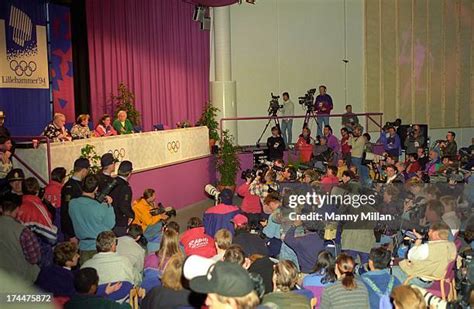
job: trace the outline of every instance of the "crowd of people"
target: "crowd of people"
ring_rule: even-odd
[[[474,217],[471,212],[474,195],[468,186],[454,186],[469,181],[452,179],[449,169],[464,164],[456,146],[455,132],[449,132],[445,141],[425,155],[425,143],[415,129],[405,141],[408,156],[405,161],[400,160],[401,141],[394,126],[386,126],[380,137],[386,154],[371,158],[370,139],[355,121],[349,105],[341,140],[334,136],[329,124],[325,123],[320,137],[312,138],[309,128],[305,127],[295,146],[306,164],[298,168],[282,161],[284,148],[270,154],[271,163],[245,172],[243,183],[236,188],[236,193],[227,188],[220,192],[216,205],[209,208],[200,216],[190,218],[184,228],[172,219],[176,214],[160,204],[153,188],[147,188],[136,201],[129,182],[133,174],[133,163],[129,161],[118,162],[109,152],[101,156],[101,172],[92,175],[88,158],[77,158],[69,176],[66,167],[56,167],[52,172],[49,184],[43,189],[36,178],[28,176],[11,161],[11,136],[2,136],[0,142],[1,167],[0,269],[41,291],[52,293],[56,303],[67,308],[127,308],[130,291],[137,288],[140,308],[199,308],[204,306],[214,308],[427,308],[427,298],[468,303],[472,293],[472,270],[464,264],[468,288],[455,299],[449,295],[455,287],[451,285],[442,296],[437,294],[436,283],[458,268],[456,261],[474,250]],[[391,213],[398,219],[397,224],[357,226],[352,221],[319,222],[289,219],[289,211],[305,214],[305,206],[289,207],[287,185],[301,184],[315,192],[327,194],[338,188],[352,194],[365,194],[365,189],[376,193],[378,211]],[[112,126],[110,116],[104,116],[94,132],[89,131],[87,115],[80,115],[70,134],[64,129],[65,117],[57,113],[44,135],[57,140],[130,133],[134,129],[121,111]],[[443,187],[434,183],[439,175],[446,175]],[[272,130],[273,138],[280,138],[279,127]]]

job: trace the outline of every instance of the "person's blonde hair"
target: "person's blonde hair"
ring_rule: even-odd
[[[401,285],[396,287],[392,290],[391,297],[396,308],[401,309],[426,309],[426,303],[420,291],[419,290],[408,285]]]
[[[231,305],[233,308],[238,309],[253,309],[257,307],[259,305],[260,301],[255,291],[253,291],[248,294],[244,296],[240,297],[227,297],[216,294],[216,297],[219,302],[225,304]]]
[[[292,261],[288,260],[283,260],[278,263],[274,265],[274,273],[273,275],[275,283],[276,288],[283,292],[288,292],[293,289],[297,282],[298,278],[298,270],[296,266]]]
[[[184,262],[184,258],[180,253],[171,257],[168,261],[162,275],[161,281],[163,286],[173,290],[178,291],[183,289],[182,280],[182,271]]]
[[[181,252],[179,248],[179,235],[175,230],[168,229],[163,232],[163,236],[160,245],[160,249],[156,253],[160,260],[158,267],[159,269],[163,269],[170,258],[175,255],[181,255]]]
[[[218,248],[222,250],[227,250],[232,244],[232,235],[229,230],[225,229],[221,229],[217,231],[214,237],[215,242]]]

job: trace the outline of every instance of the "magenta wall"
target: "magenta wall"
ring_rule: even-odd
[[[166,206],[172,206],[178,209],[203,200],[207,198],[204,192],[204,185],[215,182],[215,167],[213,163],[213,157],[210,156],[205,158],[143,172],[133,174],[130,183],[132,187],[134,199],[139,198],[147,187],[155,189],[157,196],[157,202],[161,202]]]

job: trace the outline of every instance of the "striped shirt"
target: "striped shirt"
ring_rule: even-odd
[[[342,284],[341,281],[337,281],[334,285],[328,286],[323,291],[321,304],[320,309],[328,309],[332,308],[341,309],[355,309],[353,308],[362,309],[369,308],[369,298],[367,289],[363,283],[356,280],[357,288],[350,290],[346,289]]]

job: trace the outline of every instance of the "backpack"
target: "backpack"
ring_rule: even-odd
[[[362,277],[363,281],[365,281],[372,290],[380,297],[379,304],[379,309],[393,309],[393,306],[390,299],[390,294],[394,284],[394,280],[395,280],[394,276],[391,276],[389,283],[385,292],[383,294],[381,291],[375,284],[373,281],[368,278],[364,277]]]

